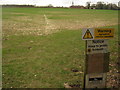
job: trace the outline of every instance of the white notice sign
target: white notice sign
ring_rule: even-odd
[[[100,40],[87,40],[87,54],[101,53],[107,53],[108,51],[108,40],[104,39]]]

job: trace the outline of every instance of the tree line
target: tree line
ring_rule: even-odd
[[[120,11],[120,6],[119,8],[116,4],[110,3],[98,2],[95,4],[91,4],[91,2],[86,2],[86,5],[87,9],[105,9],[114,10],[118,10],[119,9]]]
[[[2,5],[3,9],[5,7],[24,7],[22,8],[27,7],[34,7],[34,5],[16,5],[13,4],[9,5]]]

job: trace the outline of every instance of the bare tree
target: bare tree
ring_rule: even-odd
[[[91,7],[91,9],[95,9],[96,8],[96,4],[92,4]]]
[[[86,2],[86,5],[87,9],[90,9],[90,6],[91,2]]]
[[[51,4],[49,4],[48,7],[53,7],[53,5]]]
[[[99,9],[103,9],[103,6],[104,2],[97,2],[96,8]]]

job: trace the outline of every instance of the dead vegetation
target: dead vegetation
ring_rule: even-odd
[[[110,20],[107,20],[109,21],[98,19],[99,18],[90,19],[86,20],[82,18],[80,18],[80,15],[74,16],[76,15],[59,15],[59,18],[61,18],[63,19],[53,19],[55,18],[51,19],[50,17],[54,17],[54,16],[49,15],[45,14],[41,15],[31,14],[19,13],[10,13],[11,17],[8,19],[4,19],[3,22],[3,33],[6,32],[6,31],[11,33],[15,35],[20,35],[18,34],[27,35],[32,35],[30,34],[37,35],[46,35],[57,32],[61,30],[78,30],[82,28],[89,28],[96,27],[107,26],[116,25],[117,23],[117,18],[113,19],[113,20],[112,24]],[[17,16],[14,15],[19,15]],[[55,17],[57,17],[58,18],[56,15]],[[77,18],[74,17],[79,17]],[[67,19],[64,19],[65,18]]]

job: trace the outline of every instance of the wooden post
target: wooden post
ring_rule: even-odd
[[[85,41],[85,59],[84,66],[85,64],[84,71],[84,88],[83,86],[84,90],[85,90],[86,82],[85,84],[86,80],[86,75],[87,67],[86,69],[87,61],[87,52],[86,54],[87,50],[87,41]]]
[[[106,76],[107,78],[106,72],[110,71],[109,70],[109,57],[110,53],[108,51],[108,39],[113,38],[114,34],[113,35],[114,29],[112,28],[113,29],[107,28],[108,29],[104,28],[99,29],[101,28],[92,29],[92,28],[90,29],[83,29],[82,35],[82,39],[85,40],[86,40],[85,43],[85,55],[86,55],[85,59],[84,76],[84,90],[87,88],[106,88]]]
[[[105,88],[106,86],[106,72],[110,71],[109,70],[109,53],[101,53],[99,52],[104,52],[108,51],[106,49],[107,46],[104,40],[98,40],[92,41],[94,40],[88,40],[90,41],[86,41],[86,50],[85,48],[86,54],[85,66],[84,77],[84,88]],[[96,53],[96,51],[97,49],[99,53]],[[90,43],[93,42],[92,44]],[[95,41],[95,45],[94,43]],[[89,48],[90,46],[91,48]],[[90,51],[88,50],[90,49]],[[95,47],[96,46],[98,47]],[[103,46],[105,47],[102,47]]]

